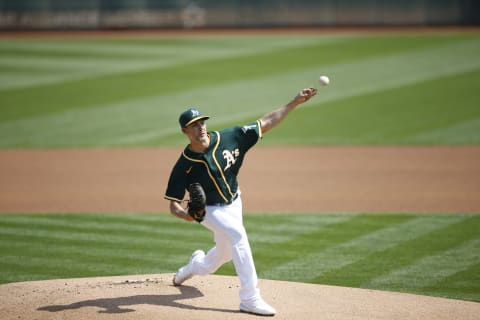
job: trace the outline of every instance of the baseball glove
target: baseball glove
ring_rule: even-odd
[[[189,185],[188,190],[190,194],[190,199],[188,202],[188,213],[192,218],[198,222],[202,222],[205,216],[206,196],[203,188],[200,183],[193,183]]]

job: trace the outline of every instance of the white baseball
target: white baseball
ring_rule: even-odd
[[[327,76],[323,75],[321,77],[320,75],[319,81],[320,85],[325,86],[329,85],[330,81],[330,80]]]

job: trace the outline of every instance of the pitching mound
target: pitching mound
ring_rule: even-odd
[[[171,285],[172,274],[161,274],[157,275],[145,275],[25,282],[0,285],[0,319],[92,319],[182,319],[249,319],[257,316],[240,313],[238,307],[238,281],[236,277],[218,276],[196,277],[187,282],[185,286],[175,287]],[[278,313],[275,319],[380,319],[476,319],[480,313],[480,304],[472,302],[369,290],[307,284],[265,280],[259,280],[263,297],[276,308]]]

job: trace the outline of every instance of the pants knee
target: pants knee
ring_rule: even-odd
[[[233,228],[235,229],[228,230],[228,238],[232,247],[237,245],[248,240],[245,228],[243,226],[239,228]]]

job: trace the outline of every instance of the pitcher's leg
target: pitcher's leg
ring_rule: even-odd
[[[216,246],[209,250],[207,254],[200,255],[194,258],[191,263],[192,267],[192,273],[196,275],[205,275],[212,274],[218,270],[222,265],[232,259],[231,247],[230,247],[228,239],[223,238],[221,234],[216,234],[215,237]]]
[[[258,313],[259,307],[262,308],[263,301],[258,288],[258,279],[251,250],[245,228],[243,227],[242,207],[240,198],[229,206],[211,206],[207,207],[207,214],[202,225],[210,230],[214,233],[215,237],[216,246],[209,251],[207,255],[201,254],[193,256],[190,263],[186,266],[188,271],[193,275],[204,275],[213,273],[222,265],[226,262],[232,260],[241,285],[240,292],[240,297],[243,311]]]
[[[245,233],[241,240],[234,244],[232,248],[232,257],[235,269],[238,276],[241,284],[240,293],[240,297],[241,301],[254,299],[260,296],[260,292],[258,288],[258,279],[250,246],[246,235]]]
[[[214,232],[218,251],[220,247],[226,251],[218,255],[233,261],[235,269],[241,283],[240,296],[241,300],[248,300],[256,298],[260,296],[259,291],[257,287],[258,283],[258,279],[251,250],[246,231],[243,225],[242,208],[241,198],[240,197],[230,205],[222,207],[211,207],[207,214],[206,218],[202,224]]]
[[[193,259],[190,264],[192,273],[196,275],[206,275],[214,273],[221,266],[232,259],[232,253],[231,242],[225,230],[226,226],[235,224],[232,216],[225,212],[225,207],[217,206],[207,206],[206,210],[207,210],[204,220],[201,224],[214,233],[215,247],[209,250],[207,254],[199,255]]]

